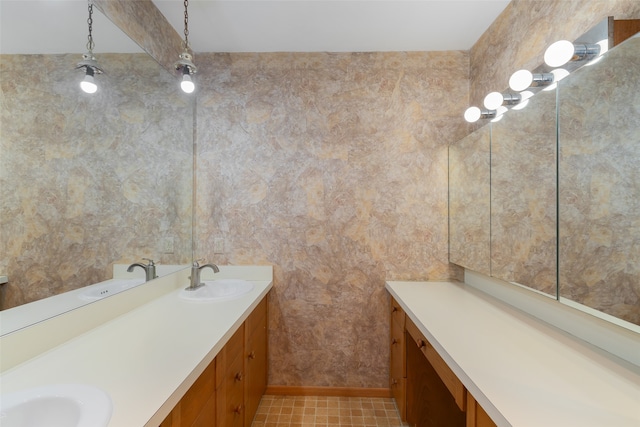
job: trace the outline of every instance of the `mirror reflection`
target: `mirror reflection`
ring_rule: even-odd
[[[487,275],[491,274],[490,265],[490,160],[491,126],[484,126],[456,143],[449,146],[449,209],[450,261],[462,266]]]
[[[598,63],[582,68],[560,83],[559,92],[559,212],[560,296],[640,326],[640,167],[640,37],[635,36],[610,51]]]
[[[142,258],[154,259],[158,274],[162,274],[164,265],[185,265],[191,261],[191,225],[193,133],[193,100],[180,91],[175,79],[146,54],[107,50],[115,27],[94,8],[95,54],[105,73],[95,77],[100,89],[94,94],[85,94],[78,86],[85,74],[75,68],[86,50],[87,32],[87,6],[85,2],[6,2],[2,1],[2,55],[0,59],[1,115],[0,151],[0,276],[8,276],[8,282],[2,285],[0,309],[4,310],[113,278],[114,265],[144,262]],[[57,13],[78,13],[78,28],[71,30],[73,47],[63,53],[52,52],[49,46],[36,55],[33,40],[28,38],[29,26],[37,25],[38,15],[49,25],[60,21],[55,19]],[[134,275],[144,281],[145,271],[135,268]],[[22,47],[12,46],[10,40],[26,40]],[[51,32],[68,33],[66,28],[51,28]],[[17,23],[10,28],[5,22]],[[20,27],[25,35],[16,33]]]
[[[491,271],[493,276],[506,281],[520,284],[556,297],[556,90],[538,92],[523,110],[512,110],[496,123],[492,123],[491,182]]]

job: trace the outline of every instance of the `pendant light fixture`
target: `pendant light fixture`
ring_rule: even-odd
[[[189,46],[188,37],[189,33],[188,26],[188,0],[184,0],[184,38],[183,45],[184,51],[179,56],[179,60],[174,65],[175,69],[180,73],[181,79],[180,88],[186,93],[192,93],[195,89],[195,85],[191,76],[197,72],[197,68],[192,60],[192,56],[189,52]]]
[[[83,56],[83,60],[78,63],[76,69],[84,69],[85,73],[84,79],[80,82],[80,86],[83,91],[87,93],[92,94],[96,92],[98,88],[94,78],[95,74],[102,74],[103,70],[98,65],[93,53],[94,43],[92,35],[92,23],[93,5],[92,0],[88,0],[88,17],[87,21],[88,27],[88,33],[87,52]]]

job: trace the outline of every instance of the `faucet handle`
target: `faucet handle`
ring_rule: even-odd
[[[142,260],[148,261],[148,265],[150,266],[154,266],[155,265],[154,260],[153,260],[149,258],[142,258]]]
[[[198,259],[193,261],[192,266],[192,267],[199,268],[200,266],[199,262],[204,262],[205,260],[204,258],[200,258]]]

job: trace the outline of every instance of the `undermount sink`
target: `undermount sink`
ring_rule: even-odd
[[[224,301],[233,299],[249,293],[253,289],[254,285],[248,281],[237,279],[220,279],[212,281],[203,281],[204,285],[194,290],[183,289],[179,294],[181,298],[192,301]]]
[[[22,391],[4,394],[0,398],[0,426],[5,427],[106,427],[112,415],[112,402],[107,393],[93,386],[78,384],[57,384],[34,388]]]
[[[137,279],[114,279],[106,281],[102,283],[91,286],[83,292],[79,294],[79,298],[89,301],[98,300],[106,297],[126,290],[145,282],[145,279],[141,278]]]

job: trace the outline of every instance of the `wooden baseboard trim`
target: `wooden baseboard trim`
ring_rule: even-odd
[[[367,397],[388,398],[392,397],[390,388],[363,388],[341,387],[321,387],[299,386],[279,386],[269,385],[266,390],[265,394],[270,395],[306,396],[321,396],[344,397]]]

